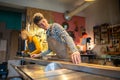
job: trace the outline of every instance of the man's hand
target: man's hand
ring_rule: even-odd
[[[30,54],[31,58],[37,58],[41,56],[40,54],[31,54],[31,56]]]
[[[76,64],[82,63],[81,62],[81,60],[80,53],[78,51],[74,52],[71,56],[72,62]]]

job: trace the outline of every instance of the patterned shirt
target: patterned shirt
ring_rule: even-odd
[[[63,27],[57,23],[54,23],[54,25],[53,23],[47,31],[46,33],[47,35],[47,39],[49,36],[53,38],[61,43],[67,44],[67,45],[70,49],[73,54],[74,52],[78,51],[76,47],[72,38],[72,37],[69,36],[69,35]],[[42,56],[46,56],[45,55],[50,53],[52,51],[49,49],[46,51],[41,53]]]

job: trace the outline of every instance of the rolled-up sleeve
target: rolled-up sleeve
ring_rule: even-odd
[[[67,32],[64,32],[60,35],[63,37],[71,51],[74,52],[78,51],[78,50],[75,45],[75,43],[74,43],[72,38],[68,35],[64,34]]]
[[[64,28],[63,29],[61,25],[56,25],[56,31],[57,31],[59,36],[65,40],[65,42],[70,49],[71,52],[73,53],[77,51],[79,50],[77,49],[73,40],[72,37],[69,36],[69,35]]]

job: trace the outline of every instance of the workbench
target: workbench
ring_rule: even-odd
[[[24,80],[74,80],[72,79],[79,80],[120,80],[120,69],[119,67],[107,66],[92,64],[84,63],[78,64],[74,64],[70,62],[62,61],[47,60],[43,60],[30,58],[24,58],[25,61],[30,62],[37,63],[33,65],[26,65],[18,66],[14,66],[14,67],[16,70],[17,71],[26,79]],[[47,65],[48,64],[52,62],[61,64],[64,68],[62,69],[57,69],[59,70],[45,72],[44,70]],[[17,59],[23,59],[22,57],[18,57]]]

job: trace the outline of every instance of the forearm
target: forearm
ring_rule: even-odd
[[[37,54],[41,53],[41,50],[39,49],[37,49],[32,52],[30,53],[33,54]]]
[[[41,53],[41,56],[45,56],[51,52],[51,50],[49,49]]]
[[[66,31],[66,30],[63,29],[62,26],[61,26],[57,24],[55,27],[56,33],[57,34],[59,34],[57,35],[65,40],[65,42],[69,48],[70,48],[71,52],[75,52],[78,51],[73,40]]]
[[[64,38],[68,47],[70,48],[70,51],[74,53],[74,52],[78,51],[78,50],[73,40],[70,36],[66,35],[65,37],[64,35]]]

